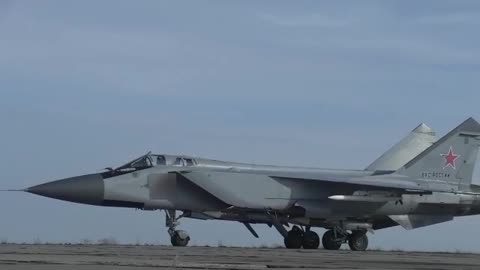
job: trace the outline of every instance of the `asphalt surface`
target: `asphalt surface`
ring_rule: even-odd
[[[123,246],[79,245],[20,245],[2,244],[0,248],[0,270],[27,270],[31,269],[40,270],[56,270],[60,269],[77,270],[90,269],[109,270],[118,269],[122,270],[131,269],[141,270],[146,269],[264,269],[268,268],[279,269],[437,269],[480,269],[480,254],[444,253],[392,252],[371,251],[365,252],[310,250],[299,250],[252,248],[226,248],[196,247],[178,248],[159,246]]]

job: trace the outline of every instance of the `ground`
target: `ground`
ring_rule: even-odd
[[[364,252],[314,250],[289,250],[282,248],[259,248],[195,247],[177,248],[161,246],[85,245],[23,245],[5,244],[0,246],[0,270],[25,270],[29,269],[42,270],[55,270],[59,269],[78,270],[88,269],[111,270],[115,269],[126,270],[134,269],[138,270],[149,269],[263,269],[267,268],[284,269],[437,269],[480,269],[480,254],[397,252],[370,251]]]

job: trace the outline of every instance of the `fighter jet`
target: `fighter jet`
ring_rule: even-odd
[[[102,172],[59,180],[27,188],[26,192],[70,202],[102,206],[135,208],[148,211],[163,210],[166,215],[166,224],[173,246],[186,246],[191,238],[186,232],[178,229],[179,218],[212,219],[230,220],[243,223],[254,236],[258,236],[251,224],[265,224],[276,229],[282,235],[286,247],[293,249],[317,249],[321,243],[326,250],[338,250],[345,243],[354,251],[365,251],[368,246],[368,232],[399,225],[409,230],[452,220],[455,216],[480,215],[480,187],[471,184],[480,141],[480,124],[471,117],[437,141],[432,130],[424,125],[420,126],[365,170],[343,170],[244,164],[186,156],[147,154],[117,168],[109,168]],[[311,228],[320,227],[328,229],[321,239]]]

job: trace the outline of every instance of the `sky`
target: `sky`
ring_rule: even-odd
[[[66,177],[101,171],[105,167],[119,165],[147,152],[185,154],[234,161],[283,165],[363,169],[421,122],[427,122],[441,136],[471,115],[479,120],[480,84],[480,1],[112,1],[27,1],[0,1],[0,189],[22,188]],[[77,242],[111,237],[122,243],[169,243],[163,213],[88,206],[59,201],[24,193],[0,193],[0,239],[15,242]],[[447,223],[411,231],[395,228],[378,231],[370,237],[370,247],[388,249],[455,251],[480,251],[477,237],[480,226],[480,217],[466,217]],[[183,220],[181,227],[191,234],[192,244],[250,246],[282,244],[279,233],[263,225],[253,225],[261,237],[258,241],[240,224],[230,222]]]

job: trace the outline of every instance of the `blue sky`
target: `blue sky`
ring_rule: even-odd
[[[479,119],[480,49],[480,2],[476,1],[194,1],[46,1],[0,1],[0,150],[1,188],[21,188],[64,177],[98,171],[102,168],[120,164],[150,150],[161,153],[178,153],[245,162],[340,168],[363,168],[422,121],[426,122],[442,135],[469,116]],[[113,237],[122,242],[166,243],[168,239],[161,213],[78,205],[20,193],[1,193],[0,198],[0,237],[13,241],[75,241]],[[472,217],[409,232],[397,228],[377,232],[371,239],[371,246],[403,249],[480,251],[480,247],[472,235],[478,233],[480,218]],[[256,241],[242,225],[225,222],[186,221],[181,226],[189,231],[195,244],[261,245],[282,242],[277,232],[262,225],[255,226],[262,238]]]

